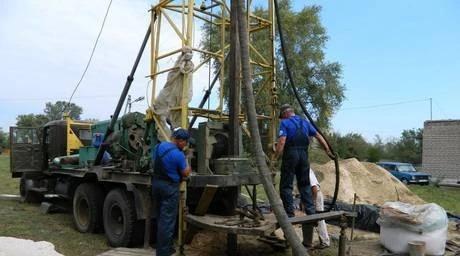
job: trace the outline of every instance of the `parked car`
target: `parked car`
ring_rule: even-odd
[[[376,164],[382,167],[388,171],[394,176],[404,183],[407,184],[414,183],[422,185],[428,185],[432,175],[426,173],[420,172],[415,169],[412,164],[408,163],[394,162],[377,162]]]

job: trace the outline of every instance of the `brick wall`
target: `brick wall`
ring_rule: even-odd
[[[430,173],[437,178],[447,178],[460,180],[460,120],[439,120],[437,121],[425,121],[424,126],[423,137],[422,166],[424,171]]]

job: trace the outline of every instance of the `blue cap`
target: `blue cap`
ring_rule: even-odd
[[[179,128],[173,131],[172,138],[177,139],[184,140],[188,142],[190,138],[189,132],[186,130],[182,128]]]

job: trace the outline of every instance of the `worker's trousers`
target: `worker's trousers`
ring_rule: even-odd
[[[294,208],[295,210],[293,199],[293,187],[294,175],[297,180],[297,185],[300,195],[302,203],[305,205],[305,213],[308,215],[315,213],[315,206],[312,198],[312,194],[309,176],[309,171],[310,167],[308,159],[308,154],[307,150],[296,150],[298,149],[291,150],[287,149],[283,154],[283,157],[281,169],[280,190],[280,195],[285,211],[289,217],[294,217]]]
[[[179,183],[175,183],[161,179],[154,179],[152,181],[152,195],[156,203],[158,212],[156,221],[157,225],[157,231],[156,254],[158,256],[169,256],[175,253],[174,242],[174,233],[176,225],[176,220],[178,212],[179,192]]]
[[[319,237],[320,244],[330,246],[330,239],[327,230],[327,228],[325,220],[322,220],[318,222],[318,226],[316,227]],[[315,204],[317,212],[318,211],[324,211],[324,199],[321,190],[318,190]]]

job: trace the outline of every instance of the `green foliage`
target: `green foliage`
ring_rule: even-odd
[[[421,164],[422,156],[422,151],[423,129],[412,129],[403,131],[400,138],[386,143],[384,144],[379,136],[376,135],[374,143],[369,143],[365,141],[361,134],[350,133],[343,136],[338,133],[333,133],[330,137],[330,142],[334,150],[338,152],[339,156],[343,159],[353,157],[361,161],[377,162],[383,159],[396,161],[407,162],[417,165]]]
[[[9,134],[3,131],[1,127],[0,130],[0,155],[1,153],[3,148],[8,148],[9,142]]]
[[[377,162],[381,160],[384,155],[384,145],[380,136],[376,135],[375,138],[375,143],[373,144],[369,144],[369,146],[367,150],[367,161],[372,162]]]
[[[49,120],[59,120],[63,119],[63,116],[65,112],[70,111],[70,117],[75,120],[80,120],[80,116],[82,113],[82,108],[73,103],[72,102],[69,106],[66,101],[56,101],[56,103],[47,102],[45,107],[44,112],[46,116]]]
[[[19,115],[16,117],[17,123],[16,121],[16,126],[21,127],[38,127],[48,122],[49,120],[46,116],[42,114],[37,114],[37,115],[30,113],[32,114],[25,114]]]
[[[80,116],[83,111],[81,107],[71,103],[68,108],[66,101],[58,101],[54,104],[50,102],[47,102],[44,110],[44,114],[32,114],[34,113],[26,114],[21,114],[16,117],[17,123],[16,121],[16,126],[21,127],[38,127],[43,125],[50,121],[55,120],[62,120],[64,112],[70,110],[70,117],[75,120],[80,120]]]
[[[423,136],[423,129],[412,129],[410,130],[404,130],[401,135],[400,139],[396,145],[396,154],[399,156],[398,160],[404,160],[410,162],[414,164],[422,164],[422,152],[423,144],[422,146]]]
[[[295,84],[302,100],[312,117],[317,120],[318,126],[328,128],[331,117],[340,106],[345,97],[344,93],[345,87],[340,81],[342,71],[340,63],[335,62],[328,62],[325,58],[324,48],[328,39],[325,28],[321,24],[319,15],[321,10],[319,6],[306,7],[297,13],[292,9],[291,0],[281,0],[279,3],[288,60]],[[277,79],[277,83],[279,90],[279,103],[297,104],[292,96],[293,92],[288,80],[279,41],[278,35],[275,42],[276,48],[275,52]],[[203,34],[200,46],[207,50],[216,51],[220,48],[220,38],[221,32],[214,26],[206,24],[202,28]],[[267,59],[270,54],[269,37],[267,31],[261,30],[251,34],[251,45],[263,56]],[[256,108],[258,113],[269,113],[269,90],[262,90],[256,96]],[[263,69],[257,65],[251,66],[254,75],[252,83],[255,92],[259,91],[264,82]],[[268,11],[261,7],[256,7],[251,11],[256,15],[264,18],[268,18]],[[257,62],[261,59],[255,52],[251,50],[250,59]],[[227,29],[225,37],[229,39],[229,33]],[[202,59],[208,56],[202,55]],[[296,109],[301,110],[297,105]]]
[[[417,129],[404,130],[398,140],[394,140],[390,142],[385,145],[385,159],[389,159],[404,162],[408,162],[419,166],[422,162],[422,153],[423,129]]]
[[[320,18],[321,6],[315,6],[304,7],[300,12],[293,12],[290,0],[284,0],[280,2],[282,24],[288,63],[290,67],[294,82],[302,100],[312,117],[317,120],[318,127],[328,127],[331,118],[334,113],[340,106],[345,97],[344,94],[345,87],[340,81],[342,71],[341,66],[338,62],[330,62],[326,60],[324,51],[328,37],[326,33],[326,29],[321,25]],[[278,80],[277,82],[280,89],[280,103],[293,103],[293,91],[289,84],[286,74],[286,68],[282,59],[281,51],[278,47],[276,56],[278,65],[277,68]]]
[[[333,133],[331,137],[331,142],[330,140],[331,145],[335,151],[339,154],[340,158],[346,159],[347,158],[356,158],[361,161],[367,160],[368,156],[367,154],[369,147],[369,145],[361,135],[356,133],[349,133],[343,136],[338,133]]]

